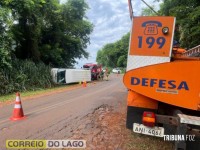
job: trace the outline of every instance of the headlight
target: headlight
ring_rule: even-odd
[[[162,30],[163,34],[168,34],[169,30],[169,28],[167,27],[163,27]]]

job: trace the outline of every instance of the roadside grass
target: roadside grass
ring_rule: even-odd
[[[132,133],[129,133],[127,138],[129,139],[124,143],[126,143],[125,146],[127,150],[135,150],[133,149],[138,150],[170,150],[174,149],[173,143],[172,142],[164,141],[164,139],[163,138],[148,136],[140,134],[134,133],[130,131],[128,131]]]
[[[70,84],[68,85],[61,85],[56,87],[45,89],[39,89],[32,91],[30,91],[20,92],[20,96],[24,98],[28,97],[33,96],[44,94],[57,91],[64,90],[68,88],[73,87],[79,84]],[[14,92],[13,94],[4,95],[0,96],[0,102],[5,102],[9,101],[14,100],[16,96]]]

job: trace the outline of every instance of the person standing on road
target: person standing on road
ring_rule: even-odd
[[[104,74],[103,69],[102,71],[101,69],[100,76],[100,78],[103,82]]]
[[[106,77],[106,81],[108,81],[109,71],[108,73],[108,68],[106,68],[105,75]]]

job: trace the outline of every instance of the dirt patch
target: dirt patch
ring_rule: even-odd
[[[92,150],[145,150],[149,150],[147,149],[156,150],[169,150],[173,149],[173,144],[168,142],[163,141],[163,139],[161,138],[152,137],[134,133],[126,128],[125,126],[126,116],[126,106],[122,107],[122,105],[119,105],[118,111],[116,111],[111,107],[107,105],[102,105],[102,106],[94,110],[94,112],[89,114],[80,121],[84,124],[79,125],[79,126],[76,130],[72,131],[74,135],[69,139],[83,139],[87,141],[87,148],[85,149]]]

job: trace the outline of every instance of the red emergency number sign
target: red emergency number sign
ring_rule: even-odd
[[[130,53],[129,55],[151,56],[155,56],[168,57],[172,54],[170,54],[172,48],[173,40],[174,29],[175,19],[174,17],[162,17],[158,16],[154,17],[148,17],[144,16],[146,17],[134,17],[133,20],[133,25],[131,38]],[[169,30],[167,34],[163,34],[163,28],[168,28]]]

